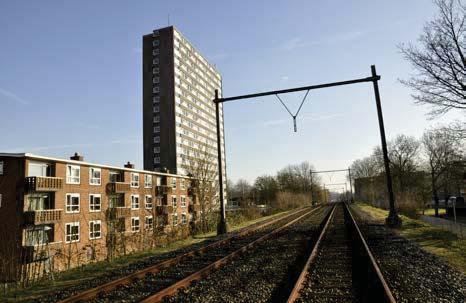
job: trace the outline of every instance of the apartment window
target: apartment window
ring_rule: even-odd
[[[161,163],[160,162],[160,157],[155,157],[154,159],[154,163],[157,164]]]
[[[160,147],[156,146],[158,147],[154,147],[154,153],[160,153]]]
[[[156,87],[153,87],[153,93],[159,93],[160,91],[159,87],[158,86],[154,86]]]
[[[158,105],[154,105],[153,108],[153,112],[155,113],[159,113],[160,111],[160,107]]]
[[[151,188],[152,186],[152,175],[146,174],[144,176],[144,187],[147,188]]]
[[[155,126],[153,130],[154,130],[154,133],[159,133],[160,131],[160,126]]]
[[[159,83],[160,82],[160,78],[158,77],[153,77],[153,83]]]
[[[187,222],[187,217],[186,213],[182,213],[181,216],[181,224],[185,225]]]
[[[156,115],[155,115],[153,120],[154,122],[155,123],[161,122],[160,121],[160,116]]]
[[[145,198],[145,208],[148,209],[152,209],[153,205],[152,196],[150,195],[146,195]]]
[[[160,136],[156,136],[155,138],[154,136],[154,143],[160,143]]]
[[[159,46],[159,40],[153,40],[153,46]],[[154,33],[155,35],[155,32]]]
[[[72,165],[67,165],[67,171],[66,175],[67,179],[67,183],[72,184],[79,184],[80,182],[80,166]]]
[[[176,189],[176,181],[177,181],[175,177],[174,176],[171,180],[171,184],[173,189]]]
[[[66,212],[69,213],[79,213],[80,209],[80,195],[78,194],[66,194]]]
[[[89,200],[89,204],[90,212],[97,212],[101,211],[101,195],[99,194],[91,194]]]
[[[101,220],[96,220],[94,221],[90,221],[89,224],[89,239],[97,239],[101,238]]]
[[[4,175],[4,161],[0,161],[0,175]]]
[[[159,63],[159,59],[158,58],[154,58],[153,60],[153,64],[156,65],[160,64]]]
[[[122,180],[121,173],[117,171],[109,171],[109,181],[112,182],[121,182]]]
[[[92,166],[89,170],[89,175],[90,184],[93,185],[101,185],[101,169],[99,168],[92,168]]]
[[[131,220],[131,231],[134,232],[139,232],[140,228],[140,221],[139,217],[132,217]]]
[[[139,209],[139,195],[131,195],[131,209]]]
[[[154,74],[159,73],[159,68],[158,67],[154,67],[153,70],[153,72]]]
[[[36,162],[30,161],[28,165],[28,176],[50,176],[51,174],[51,165],[47,163],[40,162]]]
[[[181,207],[186,207],[186,197],[184,196],[180,196],[180,201]]]
[[[171,196],[172,200],[172,206],[176,208],[177,206],[177,197],[175,196]]]
[[[137,173],[131,173],[131,187],[135,187],[135,188],[139,187],[139,174]]]
[[[2,205],[2,194],[0,194],[0,208]]]
[[[185,179],[181,179],[180,182],[180,188],[183,190],[185,190],[186,186],[185,185],[186,180]]]
[[[176,226],[178,223],[178,216],[177,214],[173,214],[172,216],[172,220],[173,226]]]
[[[79,242],[80,236],[80,227],[79,222],[73,222],[69,223],[66,223],[65,226],[65,242],[68,243],[75,242]]]
[[[153,228],[153,217],[151,216],[146,216],[145,219],[145,229],[148,230],[152,230]]]

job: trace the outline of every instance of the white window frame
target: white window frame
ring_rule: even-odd
[[[177,206],[177,197],[176,195],[172,195],[171,198],[172,205],[175,209]]]
[[[153,207],[153,202],[152,195],[145,195],[145,208],[148,209],[152,209]],[[148,207],[149,203],[147,202],[149,197],[151,201],[150,203],[150,207],[149,206]]]
[[[100,212],[102,208],[102,198],[101,194],[90,194],[89,197],[89,211],[92,212]],[[94,201],[94,198],[99,198],[99,204],[96,204]],[[96,206],[98,205],[98,209],[96,209]]]
[[[102,236],[102,225],[101,220],[91,220],[93,221],[89,221],[89,239],[93,240],[94,239],[100,239]],[[99,226],[99,230],[97,231],[93,228],[97,223]],[[98,233],[99,235],[97,236],[94,234]]]
[[[101,176],[102,178],[101,172],[101,168],[91,167],[89,169],[89,184],[92,185],[101,185]],[[93,176],[94,171],[99,173],[99,177],[97,178]]]
[[[186,181],[185,179],[181,179],[180,182],[180,186],[181,190],[185,190],[186,188]]]
[[[131,231],[134,232],[139,232],[140,230],[140,218],[138,217],[131,217]],[[136,219],[138,223],[137,226],[134,224],[136,221]]]
[[[180,205],[181,207],[185,207],[187,206],[186,201],[186,196],[182,195],[180,197]]]
[[[144,187],[147,188],[152,188],[152,182],[153,184],[152,175],[148,174],[145,174],[144,177]]]
[[[152,139],[154,139],[154,143],[160,143],[160,136],[156,136]]]
[[[156,164],[160,164],[160,157],[154,157],[154,163]]]
[[[75,165],[67,164],[66,169],[66,183],[69,184],[80,184],[80,167],[79,165]],[[73,169],[77,169],[78,171],[78,177],[70,175],[73,171]],[[70,168],[70,172],[69,170]]]
[[[152,230],[153,228],[154,221],[153,220],[153,216],[151,215],[152,216],[147,216],[145,217],[144,228],[147,230]],[[148,224],[148,219],[151,219],[152,221],[152,223],[150,224]]]
[[[183,225],[187,224],[187,215],[186,213],[182,213],[181,216],[181,224]]]
[[[173,189],[176,189],[177,185],[177,179],[176,177],[172,177],[171,180],[171,185]]]
[[[177,226],[178,224],[178,215],[179,214],[176,213],[172,214],[172,224],[173,226]]]
[[[139,195],[131,195],[131,209],[134,210],[138,210],[140,208],[140,204]],[[137,198],[137,204],[135,203],[135,198]],[[135,206],[137,205],[137,207]]]
[[[70,223],[65,223],[65,241],[66,243],[70,243],[79,242],[80,240],[80,223],[78,222],[68,222]],[[72,240],[73,234],[71,233],[68,236],[68,226],[70,226],[70,232],[71,230],[71,228],[76,226],[78,227],[77,238],[78,239]],[[68,237],[70,237],[69,239],[68,241]]]
[[[140,181],[139,177],[139,173],[131,173],[131,187],[135,188],[139,188],[139,181]],[[133,178],[133,177],[137,177],[138,178]]]
[[[78,193],[67,193],[65,197],[65,203],[66,213],[79,213],[80,211],[80,194]],[[68,202],[72,202],[72,198],[76,198],[77,196],[78,200],[77,210],[73,210],[73,204]],[[68,197],[70,197],[70,200],[68,200]]]

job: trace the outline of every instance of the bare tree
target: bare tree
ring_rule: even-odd
[[[418,167],[418,157],[419,153],[420,143],[417,139],[413,137],[409,137],[405,135],[398,135],[394,140],[390,141],[388,145],[389,155],[390,162],[394,178],[397,179],[399,187],[399,191],[402,195],[405,192],[407,183],[416,171]]]
[[[466,8],[460,0],[434,0],[440,13],[434,20],[427,23],[419,39],[421,49],[411,44],[399,46],[403,55],[413,66],[417,74],[409,79],[400,81],[415,91],[413,98],[420,104],[428,104],[432,106],[431,117],[439,116],[453,109],[466,110],[466,104],[466,57]]]
[[[218,175],[217,170],[217,159],[213,150],[208,145],[204,144],[197,150],[190,150],[189,153],[193,156],[188,156],[183,166],[189,176],[190,175],[195,181],[194,189],[199,201],[200,207],[200,229],[203,233],[209,230],[209,219],[211,214],[215,211],[218,205],[217,201],[218,185],[216,181]]]
[[[453,163],[461,161],[464,156],[461,151],[462,147],[462,143],[456,139],[448,130],[448,128],[435,128],[437,129],[426,130],[423,136],[422,141],[427,160],[427,163],[430,171],[431,179],[432,192],[435,203],[435,216],[438,216],[439,200],[438,192],[439,190],[441,177],[446,173],[448,169]]]
[[[239,179],[236,184],[235,186],[235,190],[236,194],[240,197],[241,201],[244,201],[249,198],[250,194],[252,188],[248,181],[244,179]]]
[[[364,178],[372,177],[378,175],[380,172],[379,166],[377,162],[377,160],[375,156],[372,155],[367,157],[360,159],[354,161],[351,166],[351,176],[353,179]]]

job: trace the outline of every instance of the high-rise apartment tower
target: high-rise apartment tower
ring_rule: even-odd
[[[203,161],[207,159],[212,162],[212,169],[217,169],[217,136],[214,98],[216,88],[222,95],[221,77],[219,73],[181,33],[174,26],[154,30],[151,34],[143,36],[143,132],[144,154],[144,170],[167,171],[177,174],[186,174],[196,160]],[[223,108],[220,104],[221,151],[223,164],[223,179],[226,185],[225,149],[223,119]]]

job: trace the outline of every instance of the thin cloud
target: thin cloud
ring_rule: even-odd
[[[323,39],[311,41],[305,41],[300,37],[295,37],[288,40],[280,46],[280,49],[286,51],[290,51],[294,50],[298,48],[306,47],[323,45],[330,44],[345,42],[356,40],[365,34],[364,31],[354,30],[355,31],[350,31],[329,36]]]
[[[275,120],[272,120],[264,122],[263,125],[264,127],[268,127],[281,125],[285,123],[287,121],[284,119],[279,119]]]
[[[16,102],[21,104],[26,105],[30,104],[29,102],[25,100],[13,93],[7,90],[0,88],[0,94],[1,94],[7,97],[11,100],[16,101]]]

